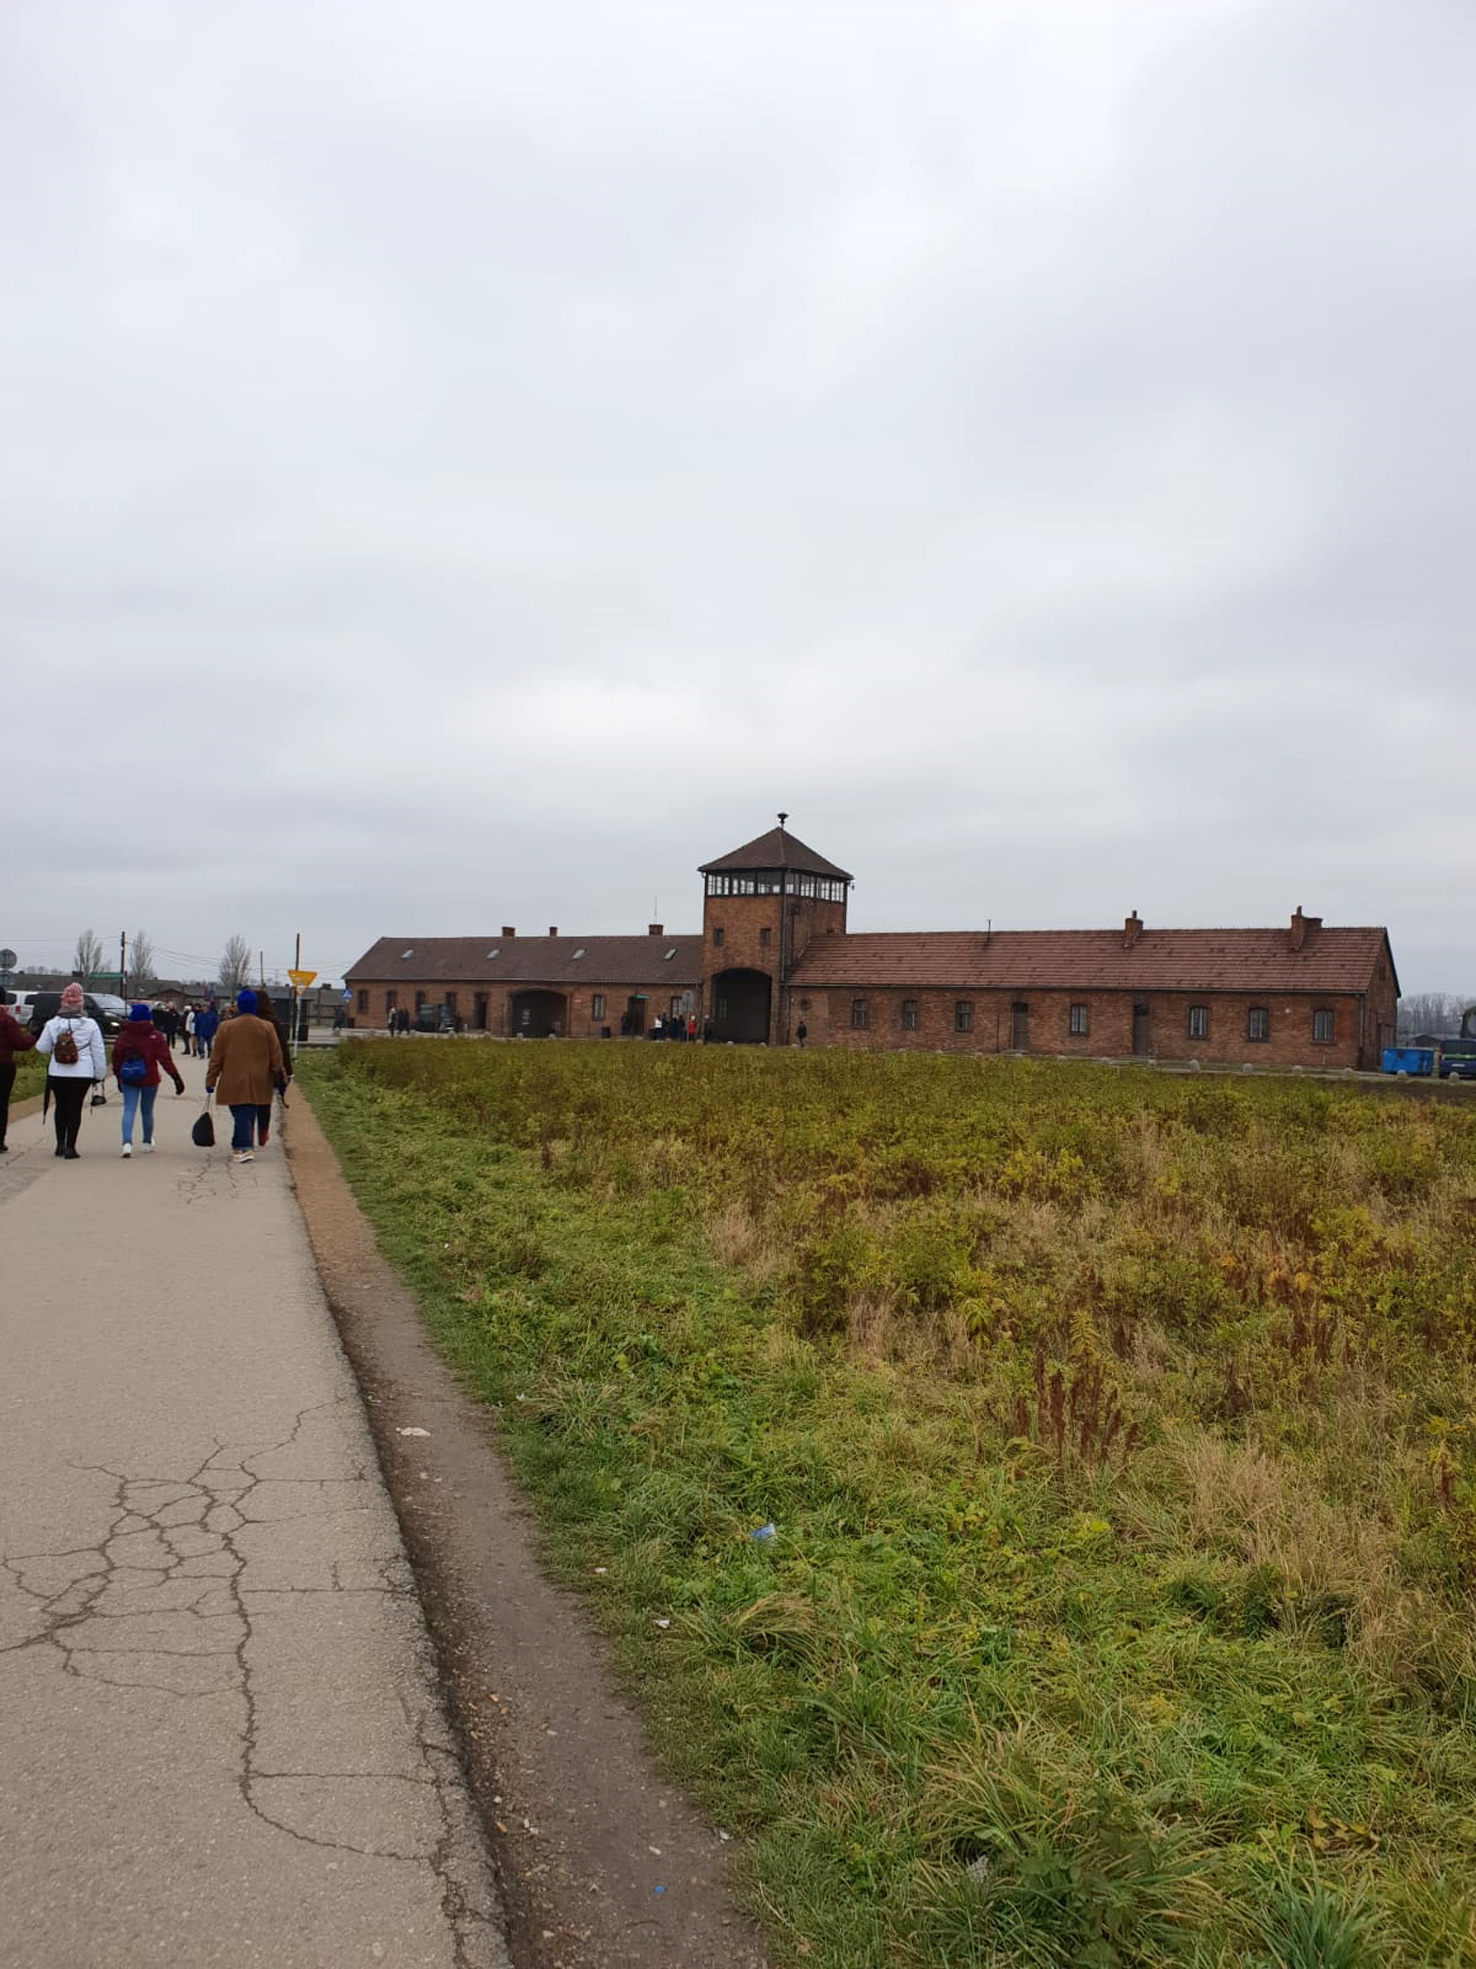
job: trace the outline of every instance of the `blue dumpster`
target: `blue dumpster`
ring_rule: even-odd
[[[1414,1076],[1429,1076],[1433,1074],[1435,1055],[1432,1048],[1385,1048],[1382,1053],[1382,1071],[1392,1074],[1403,1073]]]

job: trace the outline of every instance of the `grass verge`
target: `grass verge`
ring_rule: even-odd
[[[644,1703],[658,1754],[744,1842],[743,1877],[784,1961],[844,1969],[889,1965],[1452,1965],[1476,1961],[1476,1665],[1471,1648],[1470,1279],[1450,1258],[1468,1255],[1476,1169],[1470,1120],[1303,1089],[1178,1086],[1020,1062],[764,1059],[675,1049],[351,1045],[300,1075],[387,1254],[414,1285],[439,1346],[499,1416],[503,1440],[543,1516],[552,1564],[582,1586]]]

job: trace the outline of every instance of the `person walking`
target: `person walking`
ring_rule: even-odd
[[[150,1154],[154,1151],[153,1129],[155,1101],[160,1083],[161,1066],[174,1080],[176,1096],[184,1093],[184,1082],[172,1060],[164,1034],[155,1026],[147,1004],[135,1003],[130,1008],[129,1018],[117,1035],[112,1049],[111,1066],[122,1096],[122,1157],[131,1158],[135,1118],[142,1113],[143,1151]]]
[[[257,994],[246,988],[236,995],[236,1016],[221,1024],[212,1044],[206,1076],[206,1089],[215,1091],[219,1101],[230,1108],[233,1120],[232,1161],[237,1166],[254,1160],[253,1132],[269,1128],[272,1097],[286,1085],[286,1070],[275,1027],[257,1016]]]
[[[6,1138],[10,1097],[16,1076],[15,1055],[36,1046],[36,1036],[20,1024],[6,1006],[0,1006],[0,1154],[9,1150]]]
[[[293,1060],[288,1040],[276,1013],[275,1007],[269,994],[263,990],[257,993],[256,1016],[271,1027],[276,1034],[283,1065],[283,1076],[278,1090],[285,1108],[287,1087],[291,1081],[293,1073]],[[264,1115],[258,1116],[256,1146],[261,1149],[268,1145],[270,1124],[271,1108],[269,1103]]]
[[[221,1022],[220,1015],[213,1000],[207,1000],[204,1006],[195,1011],[193,1031],[197,1056],[208,1057]]]
[[[49,1057],[48,1090],[53,1108],[57,1158],[78,1159],[77,1141],[86,1096],[92,1083],[106,1080],[107,1061],[101,1032],[96,1022],[85,1014],[82,986],[73,980],[61,993],[59,1013],[47,1022],[37,1040],[37,1050]]]
[[[194,1047],[195,1010],[192,1004],[187,1004],[182,1016],[183,1049],[186,1057],[192,1056]]]

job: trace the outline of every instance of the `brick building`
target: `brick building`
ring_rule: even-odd
[[[788,1044],[804,1024],[807,1043],[848,1047],[1153,1057],[1162,1060],[1375,1068],[1383,1047],[1394,1043],[1398,981],[1385,929],[1332,927],[1298,908],[1280,929],[1160,929],[1130,915],[1120,930],[849,934],[846,909],[852,876],[789,834],[781,825],[704,866],[703,934],[672,937],[653,924],[645,937],[529,937],[383,938],[347,973],[358,1025],[383,1026],[391,1009],[446,1002],[469,1027],[507,1035],[640,1035],[658,1014],[696,1016],[714,1040]]]

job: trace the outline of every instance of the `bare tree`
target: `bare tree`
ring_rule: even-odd
[[[104,951],[101,939],[89,928],[78,935],[72,964],[73,973],[85,978],[89,978],[102,971],[104,960]]]
[[[1425,992],[1401,997],[1398,1009],[1398,1032],[1401,1038],[1411,1039],[1419,1035],[1454,1036],[1460,1032],[1463,1011],[1476,1001],[1476,994],[1463,995],[1443,992]]]
[[[228,996],[233,996],[249,982],[251,974],[251,949],[243,935],[236,933],[228,939],[220,963],[220,982],[223,992]]]
[[[140,985],[154,982],[156,978],[156,958],[151,938],[146,931],[140,929],[135,932],[130,945],[130,974],[135,983]]]

